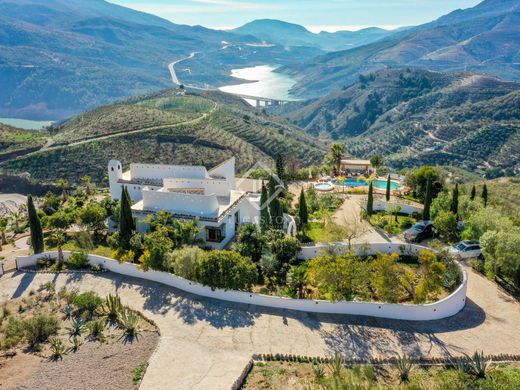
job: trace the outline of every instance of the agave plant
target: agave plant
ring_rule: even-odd
[[[312,366],[315,377],[315,379],[319,381],[325,377],[325,370],[323,365],[321,364],[316,364]]]
[[[80,338],[75,336],[70,341],[71,345],[68,351],[77,352],[82,343]]]
[[[328,364],[328,366],[331,372],[334,377],[338,377],[340,376],[345,363],[345,362],[342,356],[339,352],[336,352],[334,357],[332,361]]]
[[[56,337],[54,337],[50,339],[51,360],[56,360],[61,359],[64,357],[62,356],[66,354],[66,348],[62,340]]]
[[[465,354],[465,359],[469,367],[469,373],[473,374],[478,378],[486,378],[487,374],[491,369],[492,361],[484,355],[483,351],[480,352],[476,350],[472,356]]]
[[[94,340],[103,341],[104,339],[104,331],[106,324],[106,320],[102,318],[100,319],[90,321],[87,325],[88,331],[89,329],[89,334]]]
[[[402,356],[398,356],[397,360],[397,364],[396,366],[398,370],[401,382],[408,382],[410,374],[413,368],[413,365],[411,361],[404,355]]]
[[[117,295],[114,296],[110,294],[105,298],[105,300],[102,304],[99,309],[100,314],[108,317],[112,321],[116,321],[124,310],[120,297]]]
[[[80,337],[85,329],[85,321],[79,318],[71,320],[71,326],[67,329],[69,332],[69,337],[71,338],[76,337]]]
[[[139,315],[127,307],[125,307],[120,316],[120,324],[124,331],[124,336],[131,338],[137,337],[140,333],[141,329],[140,328],[140,324],[141,320]]]
[[[71,316],[73,312],[73,307],[69,305],[68,305],[64,307],[63,312],[65,316],[65,319],[69,319]]]

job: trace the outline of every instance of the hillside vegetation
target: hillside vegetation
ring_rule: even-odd
[[[240,99],[219,92],[206,92],[201,95],[178,95],[179,91],[168,90],[99,108],[77,116],[52,131],[51,147],[4,163],[1,167],[8,173],[28,172],[32,178],[44,182],[51,182],[63,177],[73,183],[78,183],[82,176],[90,175],[97,184],[107,185],[106,168],[109,159],[120,159],[126,169],[131,162],[174,164],[202,164],[211,167],[232,156],[236,156],[238,169],[243,172],[258,162],[271,163],[277,153],[297,159],[303,166],[321,161],[326,150],[315,139],[282,119],[268,116],[249,106]]]
[[[46,134],[42,132],[36,131],[25,130],[17,128],[0,123],[0,161],[10,155],[21,152],[41,147],[45,142]]]
[[[424,164],[437,165],[456,165],[470,170],[499,168],[511,173],[520,168],[520,84],[472,72],[450,73],[407,68],[382,70],[359,78],[357,82],[349,87],[318,100],[291,104],[277,108],[275,112],[288,118],[311,134],[343,141],[347,146],[347,152],[358,157],[368,157],[378,154],[384,156],[388,164],[398,168]]]
[[[443,71],[452,71],[473,70],[487,73],[506,79],[520,80],[519,58],[520,48],[520,3],[516,0],[485,0],[472,8],[455,11],[432,22],[399,32],[381,40],[354,49],[331,53],[284,68],[284,72],[297,76],[300,81],[294,88],[294,92],[302,96],[323,96],[355,82],[360,74],[366,74],[383,68],[399,66],[422,67]]]

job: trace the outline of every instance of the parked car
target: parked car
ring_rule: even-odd
[[[472,258],[479,258],[483,257],[480,245],[478,241],[462,241],[450,247],[449,252],[452,255],[461,259]]]
[[[420,221],[404,232],[404,237],[407,242],[420,242],[426,238],[430,238],[434,236],[434,229],[432,221]]]

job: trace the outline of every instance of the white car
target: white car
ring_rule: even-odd
[[[457,257],[461,259],[482,257],[482,252],[478,241],[462,241],[450,247],[449,252],[450,254]]]

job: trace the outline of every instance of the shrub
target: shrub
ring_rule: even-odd
[[[25,336],[30,346],[35,346],[43,342],[47,341],[50,336],[57,333],[59,326],[59,321],[57,317],[53,315],[40,314],[28,319],[23,321],[24,336]]]
[[[208,255],[202,258],[198,265],[195,273],[197,281],[205,285],[215,288],[242,290],[249,289],[252,284],[256,282],[258,275],[256,266],[251,260],[242,256],[236,252],[223,250],[215,250],[208,253]]]
[[[73,269],[83,269],[87,268],[89,264],[88,255],[84,252],[73,252],[69,257],[67,261],[67,265]]]
[[[193,280],[196,267],[203,257],[206,256],[206,252],[198,247],[185,247],[183,248],[177,249],[167,255],[167,259],[168,269],[176,275],[189,280]]]
[[[79,310],[88,312],[91,316],[97,308],[102,304],[102,299],[93,291],[88,292],[82,293],[76,296],[73,302],[74,304]]]
[[[103,341],[104,339],[104,331],[106,324],[105,319],[102,318],[100,319],[90,321],[87,325],[88,331],[89,329],[89,334],[94,340]]]
[[[133,382],[135,383],[139,383],[142,379],[144,375],[148,364],[147,362],[142,362],[133,372]]]

